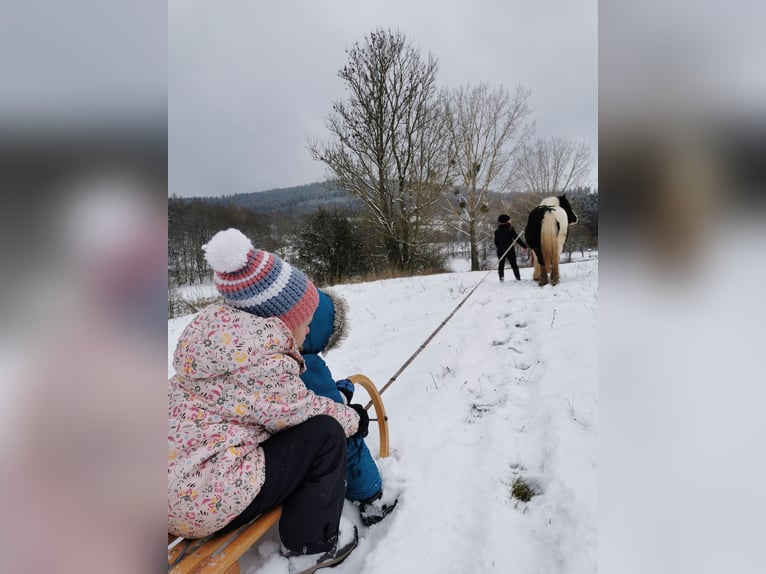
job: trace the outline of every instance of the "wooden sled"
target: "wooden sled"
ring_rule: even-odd
[[[215,535],[201,539],[185,539],[168,534],[168,571],[172,574],[240,574],[239,558],[280,519],[281,513],[281,506],[262,514],[251,522],[232,532]],[[380,394],[372,381],[364,375],[357,374],[348,378],[356,385],[362,386],[368,394],[375,411],[379,432],[379,459],[389,456],[389,439],[387,418]]]

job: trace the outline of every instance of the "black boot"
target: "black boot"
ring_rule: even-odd
[[[393,510],[398,502],[398,498],[391,503],[382,503],[382,490],[371,497],[360,501],[360,511],[362,523],[366,526],[370,526],[379,522]]]
[[[333,549],[324,553],[308,554],[295,554],[290,552],[283,548],[283,554],[288,557],[288,569],[290,574],[311,574],[320,569],[325,568],[331,568],[339,564],[348,557],[358,544],[358,534],[356,526],[341,528]]]

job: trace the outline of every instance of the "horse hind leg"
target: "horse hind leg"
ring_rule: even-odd
[[[541,265],[540,260],[533,251],[532,258],[534,267],[533,274],[533,280],[537,282],[541,287],[548,283],[548,279],[546,270],[545,265]]]
[[[563,250],[563,246],[566,239],[566,227],[563,232],[560,231],[557,239],[555,256],[551,257],[551,281],[552,285],[556,285],[560,282],[559,269],[559,265],[561,254]]]
[[[551,281],[553,285],[557,285],[560,280],[559,272],[560,260],[564,241],[567,235],[559,233],[557,240],[552,247],[553,248],[553,252],[550,257],[551,267]]]
[[[540,284],[543,285],[548,282],[547,273],[550,272],[551,282],[555,286],[559,280],[558,266],[557,239],[559,224],[553,215],[549,214],[545,217],[541,231],[541,253],[545,264],[545,268],[543,272],[545,276],[545,283]]]
[[[559,269],[559,261],[556,259],[554,259],[551,265],[551,271],[550,278],[551,284],[555,286],[560,282]]]
[[[537,279],[538,284],[542,287],[548,283],[548,273],[546,264],[541,264],[543,265],[539,265],[539,273]]]

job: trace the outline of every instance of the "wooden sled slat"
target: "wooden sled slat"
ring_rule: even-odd
[[[263,514],[253,522],[248,525],[226,548],[219,548],[208,558],[204,560],[194,572],[196,574],[213,574],[228,571],[246,551],[278,521],[282,511],[281,505]]]
[[[281,513],[281,505],[262,514],[252,522],[235,531],[214,536],[195,548],[199,542],[194,540],[188,540],[176,546],[168,555],[168,563],[172,564],[182,550],[182,546],[188,543],[193,550],[188,550],[182,560],[170,570],[170,574],[183,574],[220,573],[224,572],[237,561],[240,556],[278,520]]]
[[[197,566],[214,552],[227,538],[235,535],[235,532],[211,537],[203,542],[194,539],[185,541],[180,546],[187,545],[183,558],[168,571],[172,574],[189,574],[194,571]],[[174,553],[171,560],[171,555],[169,552],[168,561],[169,565],[174,563],[179,553]]]
[[[204,541],[192,540],[183,540],[168,551],[168,565],[173,564],[181,553],[186,552],[180,562],[168,570],[170,574],[240,574],[238,559],[269,530],[279,519],[282,510],[280,506],[262,514],[252,522],[235,531],[214,536]],[[352,383],[361,385],[369,395],[374,408],[379,430],[379,458],[389,457],[389,438],[387,418],[380,394],[372,381],[364,375],[356,374],[348,378]],[[168,546],[178,538],[168,533]]]

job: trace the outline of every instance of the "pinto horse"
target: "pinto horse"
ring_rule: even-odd
[[[559,283],[559,260],[568,232],[568,226],[577,222],[577,217],[565,195],[544,198],[540,205],[536,207],[530,212],[525,230],[526,243],[533,252],[534,271],[533,278],[541,287],[548,283],[548,273],[550,273],[550,281],[553,286]]]

